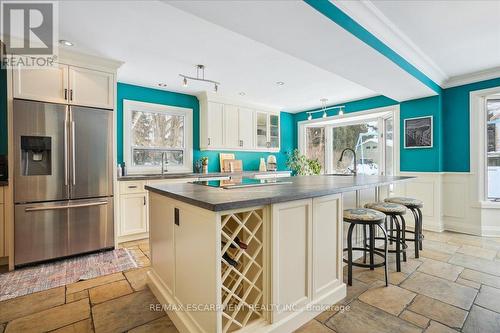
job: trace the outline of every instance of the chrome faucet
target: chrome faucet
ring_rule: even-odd
[[[168,161],[166,157],[166,152],[162,152],[161,159],[161,172],[162,176],[165,172],[168,172]]]
[[[343,157],[345,152],[347,151],[351,151],[353,155],[354,161],[354,170],[348,168],[348,170],[350,170],[355,176],[357,173],[357,167],[356,154],[354,150],[350,148],[345,148],[341,153],[341,154],[340,158],[338,162],[342,162]]]

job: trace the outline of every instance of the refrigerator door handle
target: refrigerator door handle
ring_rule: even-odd
[[[68,177],[69,179],[68,171],[68,109],[67,106],[65,111],[64,132],[64,185],[68,186]]]
[[[76,208],[87,207],[104,205],[108,204],[108,201],[99,201],[97,202],[93,202],[69,205],[46,206],[34,207],[29,207],[25,208],[25,212],[41,211],[48,210],[54,210],[67,209]]]
[[[75,153],[75,146],[76,148],[75,141],[76,141],[75,136],[75,121],[71,121],[72,129],[71,128],[72,140],[72,181],[73,185],[76,185],[76,177],[75,172],[76,174],[75,160],[76,162]]]

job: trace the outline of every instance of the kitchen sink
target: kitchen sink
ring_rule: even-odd
[[[324,174],[327,176],[351,176],[351,177],[355,176],[355,174],[349,173],[350,174],[342,173],[333,173],[329,174]]]

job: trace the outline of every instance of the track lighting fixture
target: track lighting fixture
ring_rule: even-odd
[[[188,76],[183,74],[179,74],[179,76],[183,78],[183,86],[187,88],[188,82],[188,80],[192,80],[206,82],[214,84],[214,90],[215,94],[218,90],[218,86],[221,84],[218,82],[213,80],[205,79],[204,73],[205,69],[204,65],[200,64],[196,65],[196,77]]]

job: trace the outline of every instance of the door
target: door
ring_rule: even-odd
[[[70,104],[112,109],[114,104],[113,74],[94,70],[70,66],[69,69],[69,86],[70,90],[69,95],[69,100]]]
[[[68,103],[68,65],[57,64],[52,67],[44,69],[30,69],[17,66],[13,71],[13,97],[17,98],[56,103]]]
[[[121,213],[120,230],[120,236],[130,235],[144,233],[148,231],[147,210],[146,193],[137,193],[133,194],[128,194],[120,195],[120,209]]]
[[[71,135],[70,140],[70,160],[71,188],[70,195],[72,199],[99,197],[112,195],[112,150],[113,145],[112,130],[112,111],[108,110],[82,107],[70,107],[70,119],[71,127],[70,131]]]
[[[67,137],[68,125],[68,106],[20,100],[14,100],[13,120],[14,128],[13,132],[14,142],[14,175],[15,179],[14,190],[14,198],[16,203],[26,202],[49,201],[63,200],[69,198],[68,187],[69,178],[67,161],[68,145]]]
[[[14,259],[15,265],[19,265],[29,263],[56,258],[68,255],[68,212],[65,208],[67,204],[67,201],[62,202],[57,202],[33,204],[25,204],[15,205],[14,239],[15,253]]]
[[[253,117],[254,113],[253,110],[245,108],[239,108],[239,133],[240,147],[245,149],[249,149],[253,148],[254,143],[253,142],[253,135],[254,121]]]
[[[113,198],[106,198],[108,199],[76,200],[70,202],[68,212],[68,252],[70,255],[80,253],[84,253],[114,246],[113,211]]]
[[[207,131],[208,139],[207,144],[209,148],[212,147],[219,148],[223,146],[223,104],[220,103],[208,102],[207,115],[207,122],[208,126]]]
[[[268,146],[268,114],[264,112],[256,112],[256,144],[258,148],[267,148]]]
[[[224,120],[225,140],[225,148],[235,148],[240,147],[239,132],[239,115],[237,106],[231,105],[224,105]]]

